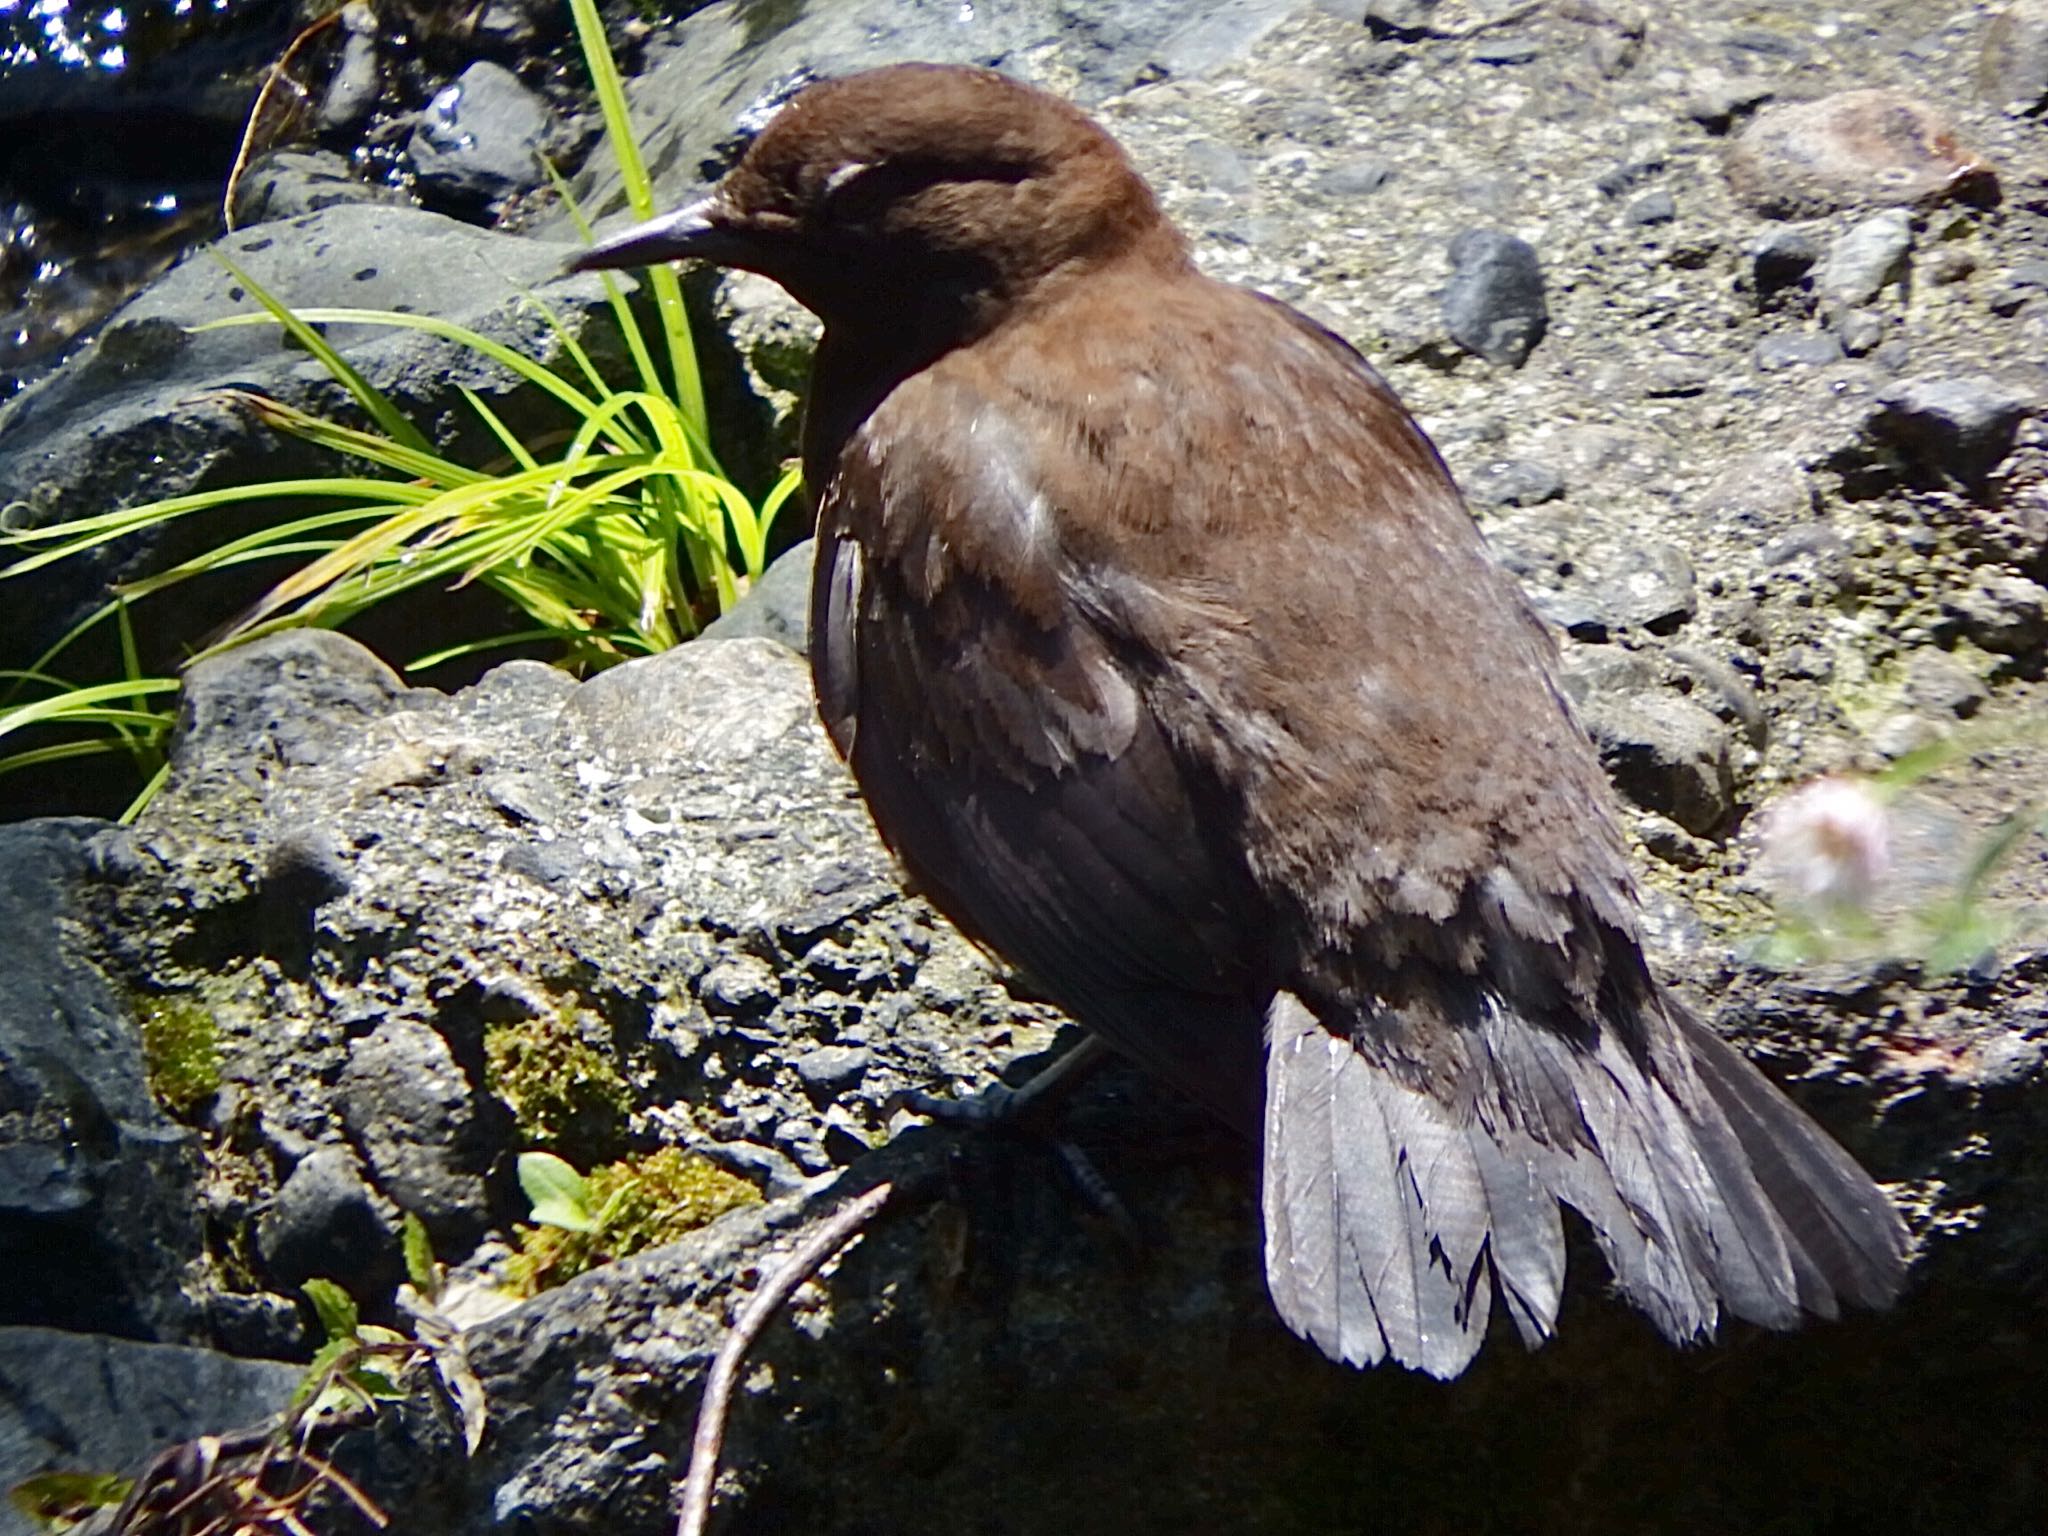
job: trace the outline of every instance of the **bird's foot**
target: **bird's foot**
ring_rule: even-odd
[[[1091,1035],[1018,1087],[998,1083],[967,1099],[944,1098],[913,1090],[897,1096],[899,1106],[939,1122],[959,1126],[1007,1126],[1028,1129],[1042,1123],[1108,1055],[1108,1048]]]
[[[966,1099],[944,1098],[912,1090],[897,1096],[898,1105],[950,1127],[1003,1128],[1047,1145],[1080,1198],[1110,1229],[1120,1244],[1134,1251],[1140,1246],[1137,1226],[1121,1199],[1080,1146],[1051,1127],[1050,1121],[1078,1085],[1109,1057],[1109,1049],[1091,1035],[1019,1087],[998,1084]]]

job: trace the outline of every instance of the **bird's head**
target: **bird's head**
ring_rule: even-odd
[[[780,284],[831,328],[868,329],[912,325],[980,328],[1060,276],[1133,255],[1169,263],[1186,261],[1185,245],[1117,144],[1079,111],[1056,97],[987,69],[906,63],[807,87],[777,114],[708,197],[602,242],[570,263],[576,271],[695,257],[764,274]]]

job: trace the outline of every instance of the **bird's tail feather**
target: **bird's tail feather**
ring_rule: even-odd
[[[1484,1340],[1494,1288],[1526,1345],[1538,1345],[1554,1330],[1566,1264],[1560,1202],[1586,1217],[1623,1294],[1676,1341],[1710,1335],[1722,1310],[1773,1328],[1791,1328],[1804,1312],[1833,1317],[1839,1299],[1880,1307],[1895,1297],[1904,1276],[1904,1232],[1887,1200],[1865,1173],[1724,1041],[1665,999],[1680,1051],[1665,1070],[1644,1066],[1607,1031],[1589,1048],[1490,1007],[1478,1034],[1484,1081],[1449,1097],[1409,1085],[1321,1023],[1293,994],[1281,993],[1270,1012],[1263,1184],[1268,1284],[1283,1320],[1333,1358],[1364,1366],[1386,1358],[1444,1379],[1461,1373]]]

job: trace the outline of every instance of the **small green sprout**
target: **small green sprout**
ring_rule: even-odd
[[[760,1194],[751,1183],[699,1157],[669,1146],[641,1158],[598,1166],[586,1177],[557,1156],[538,1152],[524,1153],[518,1160],[519,1177],[537,1225],[516,1232],[520,1250],[511,1263],[513,1290],[531,1296],[595,1267],[676,1240],[734,1209],[759,1202]]]

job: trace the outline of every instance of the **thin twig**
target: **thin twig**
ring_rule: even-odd
[[[730,1402],[746,1353],[769,1321],[796,1289],[839,1253],[892,1197],[895,1186],[885,1181],[853,1200],[815,1228],[749,1299],[722,1345],[708,1375],[692,1444],[692,1452],[676,1528],[677,1536],[702,1536],[708,1519]]]
[[[305,45],[340,19],[345,7],[338,7],[335,11],[315,20],[299,32],[268,72],[248,115],[223,195],[223,222],[228,232],[235,231],[234,202],[242,178],[254,154],[264,113],[281,81],[304,96],[305,90],[285,74]]]
[[[330,1462],[306,1452],[302,1457],[303,1463],[314,1472],[315,1476],[300,1493],[308,1492],[317,1482],[323,1482],[339,1491],[378,1530],[386,1529],[390,1519],[369,1496]]]

